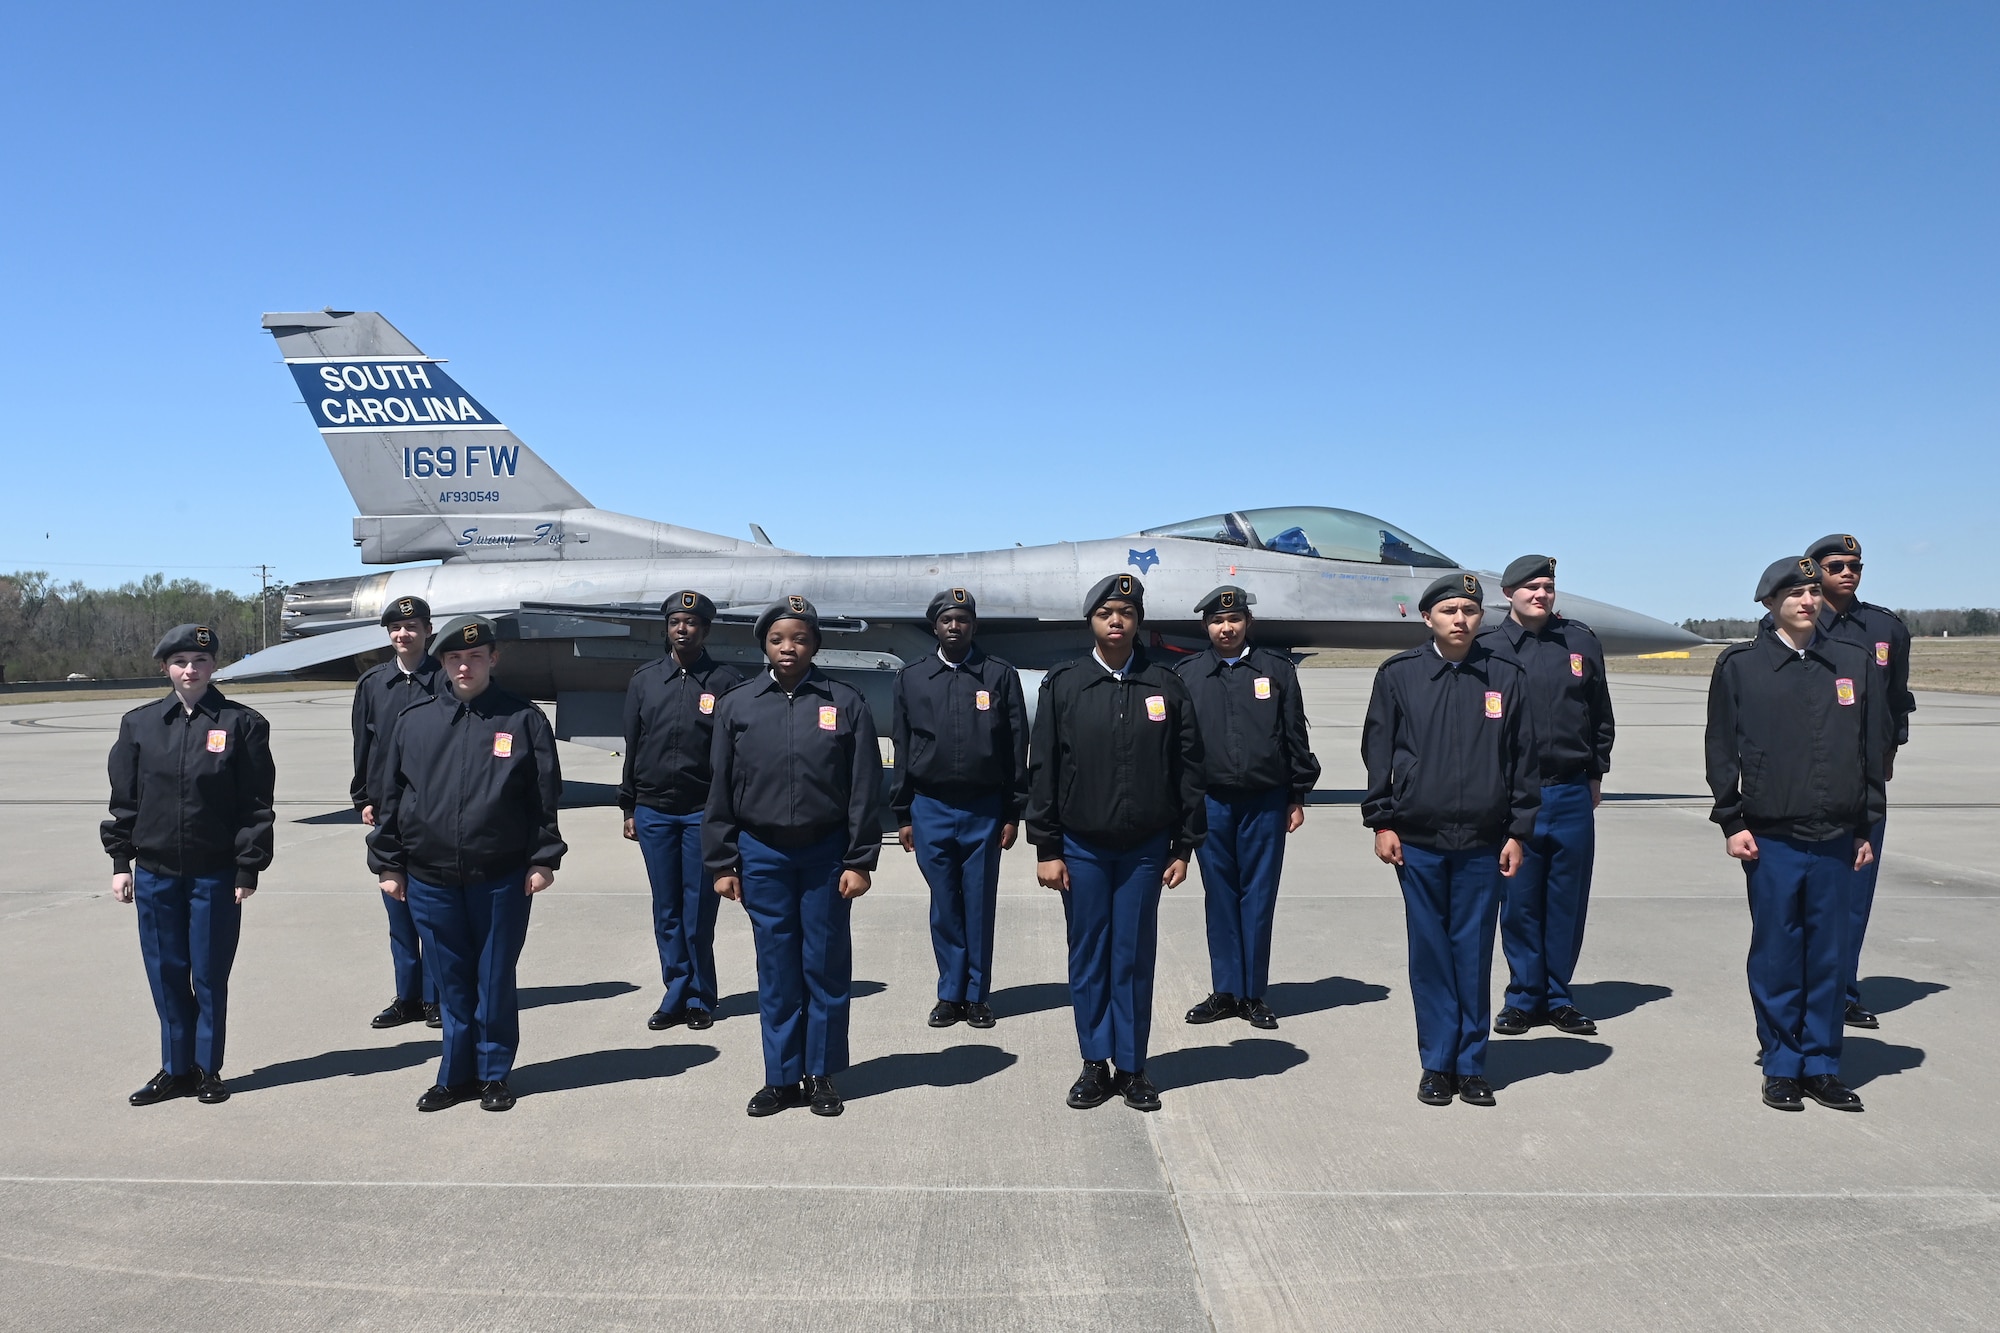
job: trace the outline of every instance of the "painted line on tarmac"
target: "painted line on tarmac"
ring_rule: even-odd
[[[1170,1194],[1208,1198],[1414,1199],[1738,1201],[2000,1201],[2000,1190],[1954,1188],[1862,1191],[1684,1191],[1297,1189],[1171,1189],[1166,1186],[970,1185],[831,1183],[516,1181],[409,1181],[317,1179],[42,1176],[0,1175],[0,1185],[85,1185],[231,1187],[258,1188],[575,1191],[787,1192],[1122,1196],[1164,1197]]]

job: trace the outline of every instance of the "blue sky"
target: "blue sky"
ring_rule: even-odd
[[[600,506],[828,553],[952,550],[1117,534],[1223,509],[1314,502],[1375,512],[1475,567],[1537,549],[1560,555],[1567,587],[1668,617],[1745,613],[1757,571],[1829,529],[1863,536],[1869,598],[1909,606],[2000,604],[1985,562],[2000,423],[2000,8],[1972,5],[904,5],[34,7],[15,11],[0,46],[1,451],[8,463],[0,569],[37,566],[106,583],[158,567],[249,587],[262,560],[290,579],[354,572],[350,500],[257,319],[264,310],[379,308]]]

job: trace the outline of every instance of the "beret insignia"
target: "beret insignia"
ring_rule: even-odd
[[[1798,561],[1800,573],[1809,577],[1815,577],[1817,573],[1813,560],[1809,557],[1801,557]]]
[[[1858,551],[1859,548],[1856,539],[1850,534],[1844,534],[1841,539],[1845,549],[1850,552]]]
[[[953,601],[958,604],[964,604],[968,595],[965,589],[961,587],[953,587],[950,592]]]
[[[1118,576],[1117,587],[1118,591],[1122,594],[1130,595],[1132,589],[1132,579],[1130,575],[1121,575]]]
[[[799,595],[790,595],[787,600],[788,608],[794,612],[803,612],[805,608],[805,599]]]
[[[468,623],[461,628],[461,635],[464,642],[468,644],[475,644],[479,636],[479,626],[475,623]]]
[[[1233,608],[1235,604],[1236,596],[1234,592],[1225,592],[1219,595],[1218,606],[1223,609],[1228,609]]]
[[[212,647],[214,642],[214,635],[208,627],[203,626],[196,629],[194,637],[198,646],[204,649]]]
[[[1462,580],[1465,596],[1478,597],[1480,593],[1479,585],[1477,579],[1474,575],[1468,573],[1463,576]]]
[[[691,610],[696,606],[696,594],[691,591],[681,593],[680,603],[684,609]]]

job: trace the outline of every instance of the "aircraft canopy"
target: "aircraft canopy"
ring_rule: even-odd
[[[1284,507],[1237,511],[1144,530],[1141,535],[1199,540],[1317,558],[1429,568],[1455,569],[1461,566],[1435,549],[1383,520],[1353,511],[1323,507]]]

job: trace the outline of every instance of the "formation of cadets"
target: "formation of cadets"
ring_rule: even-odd
[[[1255,644],[1254,593],[1225,584],[1196,604],[1211,646],[1190,655],[1145,646],[1145,586],[1126,572],[1098,581],[1082,606],[1092,650],[1045,673],[1031,728],[1018,672],[980,648],[975,594],[952,587],[928,607],[937,650],[898,673],[890,729],[898,764],[885,797],[877,723],[863,694],[814,666],[822,629],[813,603],[794,594],[764,610],[754,630],[767,667],[748,678],[706,652],[716,605],[697,590],[678,591],[662,605],[669,653],[635,673],[627,693],[620,806],[649,878],[663,995],[648,1028],[709,1028],[719,1000],[713,936],[722,899],[742,905],[754,939],[765,1077],[747,1113],[841,1115],[852,973],[850,913],[877,869],[884,803],[929,886],[937,985],[929,1026],[991,1028],[999,861],[1025,832],[1041,885],[1062,895],[1080,1068],[1068,1105],[1160,1108],[1148,1067],[1160,896],[1201,864],[1212,989],[1185,1020],[1279,1026],[1266,994],[1283,850],[1319,777],[1293,660]],[[1479,577],[1457,571],[1436,579],[1418,601],[1431,641],[1380,664],[1362,729],[1363,819],[1404,894],[1423,1104],[1495,1104],[1484,1066],[1489,1034],[1597,1032],[1571,993],[1587,917],[1598,805],[1615,735],[1602,646],[1587,626],[1556,613],[1555,559],[1528,554],[1502,574],[1507,617],[1489,626]],[[1710,683],[1705,751],[1715,822],[1745,873],[1752,925],[1748,975],[1767,1106],[1862,1109],[1838,1075],[1844,1027],[1878,1027],[1855,986],[1884,835],[1885,789],[1910,716],[1907,630],[1891,612],[1858,599],[1861,545],[1838,533],[1768,567],[1754,593],[1767,612],[1756,637],[1721,652]],[[420,1112],[471,1101],[505,1112],[519,1039],[516,973],[535,895],[552,885],[567,849],[558,826],[561,774],[550,724],[539,708],[493,682],[500,650],[493,622],[469,615],[435,628],[422,598],[402,597],[382,613],[393,657],[363,676],[355,691],[353,796],[387,911],[395,994],[372,1025],[440,1027],[443,1055]],[[266,721],[210,684],[220,646],[210,628],[187,624],[157,645],[171,694],[126,713],[110,757],[110,816],[101,827],[117,900],[136,904],[141,947],[161,1029],[162,1067],[129,1101],[222,1100],[228,983],[245,905],[272,859],[274,770]],[[1491,1009],[1496,932],[1510,973],[1499,1013]]]

